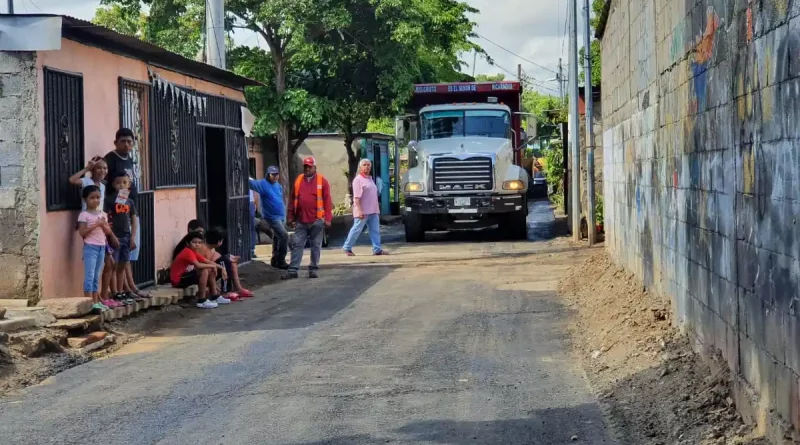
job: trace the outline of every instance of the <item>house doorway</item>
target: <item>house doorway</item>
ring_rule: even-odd
[[[204,184],[206,203],[206,227],[221,227],[227,229],[228,223],[228,201],[226,181],[226,150],[225,129],[205,127],[205,154],[204,158],[205,175],[199,178]],[[220,248],[223,254],[227,253],[227,242]]]

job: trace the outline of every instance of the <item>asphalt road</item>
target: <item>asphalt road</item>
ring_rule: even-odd
[[[422,244],[390,244],[391,257],[372,257],[367,246],[355,248],[358,257],[347,258],[334,248],[324,252],[320,280],[302,278],[261,289],[255,299],[210,311],[188,310],[181,321],[119,351],[112,356],[68,370],[13,397],[0,399],[0,444],[287,444],[291,445],[405,443],[444,444],[611,444],[601,413],[576,360],[567,352],[565,327],[570,314],[554,294],[557,278],[581,255],[564,244],[545,242],[553,216],[543,204],[534,203],[529,223],[532,242],[501,242],[488,237],[457,236]]]

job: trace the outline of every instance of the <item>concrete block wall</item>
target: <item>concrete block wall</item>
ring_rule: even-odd
[[[800,223],[800,64],[800,0],[613,0],[602,43],[604,179],[606,249],[617,262],[637,274],[646,286],[671,297],[676,319],[704,348],[720,351],[744,386],[756,396],[756,418],[763,427],[800,427]]]
[[[40,179],[37,169],[40,143],[40,109],[38,99],[38,84],[35,52],[0,52],[0,298],[19,298],[34,303],[40,299],[38,235],[39,231],[38,211]]]

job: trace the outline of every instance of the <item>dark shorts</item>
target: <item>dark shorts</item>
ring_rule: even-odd
[[[173,287],[180,288],[186,288],[190,286],[197,285],[199,284],[199,276],[198,272],[195,268],[194,270],[189,271],[182,274],[178,283],[173,283]]]
[[[129,235],[124,237],[118,237],[119,242],[119,246],[115,248],[112,255],[115,262],[119,264],[120,263],[128,263],[130,259],[130,239]]]

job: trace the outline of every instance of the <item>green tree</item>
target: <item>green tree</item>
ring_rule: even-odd
[[[502,74],[497,74],[491,75],[483,74],[480,74],[476,75],[475,80],[481,82],[500,82],[504,80],[506,75]]]
[[[189,58],[194,58],[202,48],[203,42],[205,7],[205,0],[101,0],[101,6],[95,13],[94,22],[124,34],[131,35]]]

